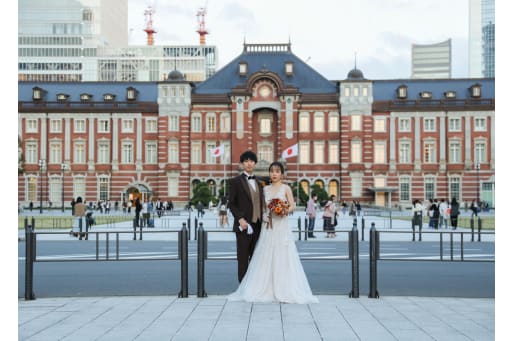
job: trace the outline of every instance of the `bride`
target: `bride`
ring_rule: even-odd
[[[247,271],[237,290],[226,298],[231,301],[270,302],[298,303],[302,304],[319,302],[312,293],[300,260],[291,230],[288,225],[288,215],[295,207],[292,192],[289,186],[282,183],[284,168],[280,162],[273,162],[268,169],[271,180],[271,185],[264,187],[265,202],[267,206],[261,233]]]

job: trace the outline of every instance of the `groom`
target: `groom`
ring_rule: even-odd
[[[249,150],[240,155],[240,162],[243,172],[231,180],[231,186],[229,196],[228,206],[234,217],[233,231],[236,235],[238,270],[238,280],[241,282],[246,272],[256,244],[260,234],[262,221],[262,215],[265,208],[265,204],[262,184],[254,177],[253,171],[257,162],[257,155],[253,152]]]

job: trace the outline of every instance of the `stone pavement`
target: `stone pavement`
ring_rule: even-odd
[[[495,340],[495,299],[476,298],[392,297],[369,298],[363,295],[358,298],[338,295],[319,295],[320,303],[303,305],[294,304],[230,302],[223,296],[195,297],[179,298],[175,296],[152,296],[74,297],[40,298],[32,301],[18,300],[18,340],[153,340],[224,340],[308,340],[416,340],[473,340],[478,341]],[[131,224],[125,223],[113,227],[95,226],[92,231],[107,230],[129,230]],[[209,240],[234,240],[232,233],[213,233]],[[410,221],[393,220],[393,230],[410,229]],[[70,235],[38,235],[38,240],[51,239],[71,239]],[[391,233],[386,238],[409,241],[411,234]],[[177,239],[177,234],[155,234],[144,234],[144,240],[169,236]],[[182,215],[156,219],[156,228],[167,219],[182,220],[189,217]],[[321,219],[317,219],[316,230],[319,240],[327,241],[319,226]],[[204,220],[206,229],[210,220],[213,225],[214,213],[207,213]],[[351,224],[351,219],[341,217],[342,228],[347,229]],[[422,239],[439,239],[438,234],[427,234]],[[347,238],[347,233],[338,233],[337,240]],[[494,235],[487,235],[485,240],[494,241]],[[19,238],[23,239],[25,231],[19,230]],[[304,213],[299,213],[290,220],[294,221]],[[132,238],[131,233],[120,238]],[[366,237],[369,230],[368,225],[365,230]],[[221,229],[216,224],[214,230]]]
[[[32,301],[19,300],[18,340],[71,340],[75,341],[88,340],[172,340],[209,341],[272,340],[308,341],[321,340],[415,340],[468,340],[483,341],[495,339],[495,299],[411,297],[351,298],[347,296],[319,296],[319,303],[303,305],[296,304],[231,302],[223,296],[177,298],[168,296],[63,298],[45,298]]]

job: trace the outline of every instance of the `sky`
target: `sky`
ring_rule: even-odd
[[[228,0],[128,0],[129,22],[129,45],[146,45],[144,10],[149,6],[154,8],[153,26],[156,31],[154,45],[199,45],[197,13],[199,8],[206,7],[205,24],[210,33],[206,36],[206,44],[218,46],[219,69],[242,53],[243,43],[291,43],[292,52],[330,80],[345,79],[349,71],[356,65],[368,79],[386,79],[409,78],[411,74],[411,49],[413,44],[426,44],[437,43],[451,39],[452,45],[452,78],[463,78],[468,76],[468,22],[469,0],[316,0],[312,1],[296,0],[246,0],[242,1]]]

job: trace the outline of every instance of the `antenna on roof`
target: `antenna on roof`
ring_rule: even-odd
[[[354,52],[354,69],[357,69],[357,52]]]

